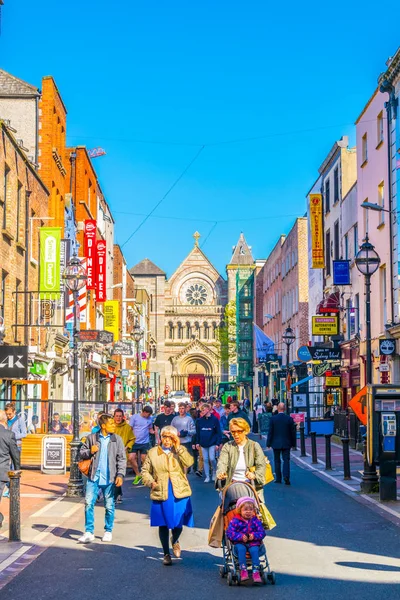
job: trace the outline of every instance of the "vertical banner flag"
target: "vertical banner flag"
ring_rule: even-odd
[[[324,254],[323,223],[322,224],[323,212],[322,194],[310,194],[310,214],[311,242],[312,264],[312,269],[322,269],[325,267]]]
[[[40,299],[47,298],[48,293],[55,293],[60,291],[60,260],[61,228],[57,227],[40,227]]]
[[[89,219],[91,220],[85,220],[84,235],[84,254],[87,260],[87,283],[86,285],[87,289],[95,289],[95,285],[96,251],[96,228],[97,230],[96,220]]]
[[[98,302],[105,302],[106,298],[106,242],[103,240],[98,240],[96,244],[96,264],[95,268],[96,284],[96,291],[97,289],[96,300]],[[114,338],[115,341],[118,338]]]
[[[114,342],[119,341],[119,301],[116,300],[104,301],[104,329],[113,333],[114,335]]]

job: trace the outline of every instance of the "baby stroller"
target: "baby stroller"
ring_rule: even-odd
[[[220,577],[226,578],[229,586],[235,584],[240,585],[241,581],[240,576],[240,567],[234,546],[226,536],[225,532],[230,522],[235,515],[235,509],[237,500],[244,496],[249,496],[255,499],[259,508],[260,500],[255,490],[250,484],[246,483],[233,482],[224,489],[222,497],[222,507],[224,518],[224,533],[222,541],[223,556],[224,564],[220,568]],[[276,577],[274,572],[270,568],[265,545],[263,542],[260,546],[260,574],[264,585],[269,582],[274,586],[276,582]],[[248,555],[247,560],[248,569],[252,564]]]

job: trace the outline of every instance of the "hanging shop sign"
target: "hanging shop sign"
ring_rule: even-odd
[[[129,377],[129,370],[127,369],[121,369],[121,376],[122,378],[126,378]]]
[[[340,387],[341,383],[341,379],[340,376],[327,376],[325,379],[325,383],[326,387]]]
[[[121,341],[119,341],[114,344],[112,351],[113,356],[114,355],[118,355],[131,356],[133,353],[133,348],[132,343]]]
[[[323,316],[325,317],[317,316],[312,316],[312,335],[325,335],[329,336],[338,334],[338,316]]]
[[[310,353],[313,360],[315,361],[319,360],[320,361],[340,361],[341,357],[341,352],[340,348],[325,348],[313,346],[309,346],[308,349]]]
[[[311,237],[311,249],[312,269],[322,269],[325,267],[324,254],[323,225],[323,209],[322,194],[310,194],[310,215]]]
[[[96,243],[96,260],[95,271],[96,291],[97,289],[96,298],[97,302],[106,302],[106,242],[103,240],[98,240]]]
[[[307,394],[303,393],[294,393],[293,396],[293,408],[305,408],[307,405]]]
[[[86,264],[87,276],[87,281],[86,283],[87,289],[95,289],[96,285],[95,273],[96,267],[96,235],[97,227],[96,220],[91,219],[85,220],[84,231],[84,254],[87,260]]]
[[[314,377],[320,377],[324,375],[327,371],[331,370],[332,366],[328,363],[326,362],[322,362],[324,363],[317,364],[313,364],[312,368],[312,372]]]
[[[0,379],[19,379],[23,380],[27,379],[28,373],[28,346],[16,346],[0,345]]]
[[[119,341],[119,301],[116,300],[104,301],[104,326],[105,330],[113,334],[114,341]]]
[[[350,260],[333,260],[333,281],[334,285],[350,285]]]
[[[60,291],[60,254],[61,232],[61,228],[57,227],[40,227],[40,298],[45,299],[49,297],[46,293],[55,293]]]
[[[310,355],[309,347],[304,345],[298,348],[297,353],[298,360],[302,362],[309,362],[312,358],[311,353]]]
[[[396,352],[396,340],[392,338],[387,338],[389,339],[385,339],[379,340],[379,347],[380,355],[389,356],[393,356]]]
[[[99,330],[81,330],[78,334],[78,340],[81,342],[96,342],[101,343],[105,345],[112,343],[114,339],[114,336],[112,332]]]

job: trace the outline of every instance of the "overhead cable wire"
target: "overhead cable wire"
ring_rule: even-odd
[[[204,150],[205,146],[202,146],[195,155],[179,176],[173,183],[168,190],[161,199],[145,217],[137,227],[122,245],[121,250],[141,228],[165,199],[175,187],[194,163],[200,155],[203,150]]]

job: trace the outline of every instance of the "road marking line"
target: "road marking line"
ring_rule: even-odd
[[[32,546],[26,546],[23,546],[17,550],[6,559],[0,563],[0,573],[2,572],[14,562],[20,558],[22,554],[23,554],[32,548]]]
[[[47,504],[41,509],[39,510],[35,513],[30,516],[30,518],[35,518],[41,516],[47,512],[51,508],[60,502],[65,498],[65,494],[63,494],[63,495],[59,497],[51,502]]]
[[[61,518],[68,518],[72,516],[78,509],[82,508],[83,504],[80,502],[81,503],[74,504],[67,512],[63,514]]]
[[[43,531],[33,538],[33,542],[43,541],[44,538],[56,528],[59,526],[53,524],[51,525],[50,525]]]
[[[19,495],[23,498],[32,498],[51,499],[56,499],[60,496],[52,494],[46,494],[28,493],[23,493]]]

